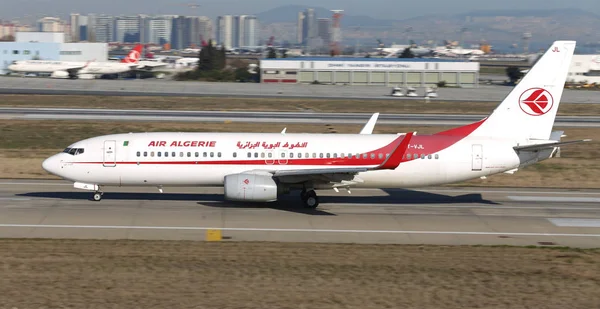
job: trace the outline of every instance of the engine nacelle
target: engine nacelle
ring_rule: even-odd
[[[77,76],[80,79],[87,79],[85,80],[95,79],[95,75],[93,74],[81,74]]]
[[[277,200],[278,187],[272,176],[267,175],[243,173],[224,176],[224,193],[225,199],[233,201],[269,202]]]
[[[53,78],[60,78],[64,79],[69,78],[69,73],[65,71],[53,71],[50,77]]]

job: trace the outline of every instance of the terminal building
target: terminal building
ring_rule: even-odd
[[[104,62],[108,61],[108,47],[107,43],[65,43],[65,34],[60,32],[16,32],[15,38],[15,42],[0,42],[0,74],[5,74],[9,72],[7,68],[13,61],[26,60],[44,60],[73,61],[78,62],[93,61]]]
[[[442,82],[448,86],[477,87],[479,78],[479,63],[463,61],[440,59],[410,58],[341,58],[300,57],[294,58],[260,59],[261,83],[277,83],[304,84],[317,83],[321,84],[366,85],[418,87],[434,86]]]

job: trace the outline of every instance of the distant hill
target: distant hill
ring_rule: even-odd
[[[308,8],[311,8],[315,10],[315,14],[317,18],[331,18],[332,12],[328,9],[321,7],[313,7],[298,5],[285,5],[287,6],[282,6],[260,13],[256,14],[259,20],[262,24],[283,23],[292,23],[297,21],[298,13],[304,11]],[[353,11],[349,10],[344,12],[344,14],[349,14],[343,16],[341,20],[341,27],[354,27],[358,26],[365,27],[391,27],[394,21],[388,20],[378,19],[363,15],[351,15]]]

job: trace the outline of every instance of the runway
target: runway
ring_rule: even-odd
[[[600,191],[581,191],[526,189],[453,188],[449,187],[418,190],[390,190],[354,189],[350,195],[346,192],[320,191],[321,204],[317,210],[302,209],[295,193],[285,197],[274,203],[235,203],[222,200],[222,188],[165,188],[165,193],[160,193],[154,188],[106,188],[103,200],[99,202],[89,201],[91,193],[73,189],[71,184],[63,181],[17,180],[2,180],[0,184],[0,237],[36,238],[131,239],[203,240],[208,229],[221,229],[226,241],[334,242],[343,243],[474,245],[548,245],[582,247],[600,247]]]
[[[309,124],[314,123],[363,124],[370,118],[371,114],[363,113],[324,113],[302,112],[249,112],[193,111],[138,110],[85,109],[48,108],[0,108],[0,119],[39,120],[111,120],[134,121],[166,121],[221,122],[229,121],[234,122],[271,123],[296,123]],[[483,119],[486,115],[417,114],[380,114],[377,125],[463,125]],[[558,116],[554,125],[564,127],[600,127],[600,116]]]
[[[323,85],[293,84],[230,83],[186,81],[152,80],[70,80],[43,78],[0,77],[0,94],[43,94],[66,95],[96,95],[119,96],[197,96],[230,97],[285,98],[352,99],[410,100],[423,100],[423,97],[413,98],[399,98],[390,96],[391,87],[373,85],[367,86]],[[514,87],[481,85],[476,88],[438,88],[438,100],[451,101],[481,101],[500,102]],[[561,101],[565,103],[600,103],[599,98],[596,91],[586,91],[565,89]],[[420,96],[424,95],[424,87],[414,87]]]

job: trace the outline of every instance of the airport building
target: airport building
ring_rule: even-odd
[[[588,83],[590,84],[595,83],[600,84],[600,55],[574,55],[572,61],[568,75],[567,80],[568,82],[579,83]]]
[[[410,58],[335,58],[301,57],[295,58],[262,59],[260,63],[261,73],[261,82],[268,83],[310,84],[310,83],[356,85],[403,86],[411,86],[416,87],[433,86],[443,81],[447,86],[478,87],[479,71],[479,63],[453,60]]]
[[[8,67],[13,61],[24,60],[47,60],[70,61],[94,61],[103,62],[108,61],[108,45],[105,43],[65,43],[64,33],[48,32],[17,32],[15,42],[0,42],[0,74],[4,74],[8,73]]]

